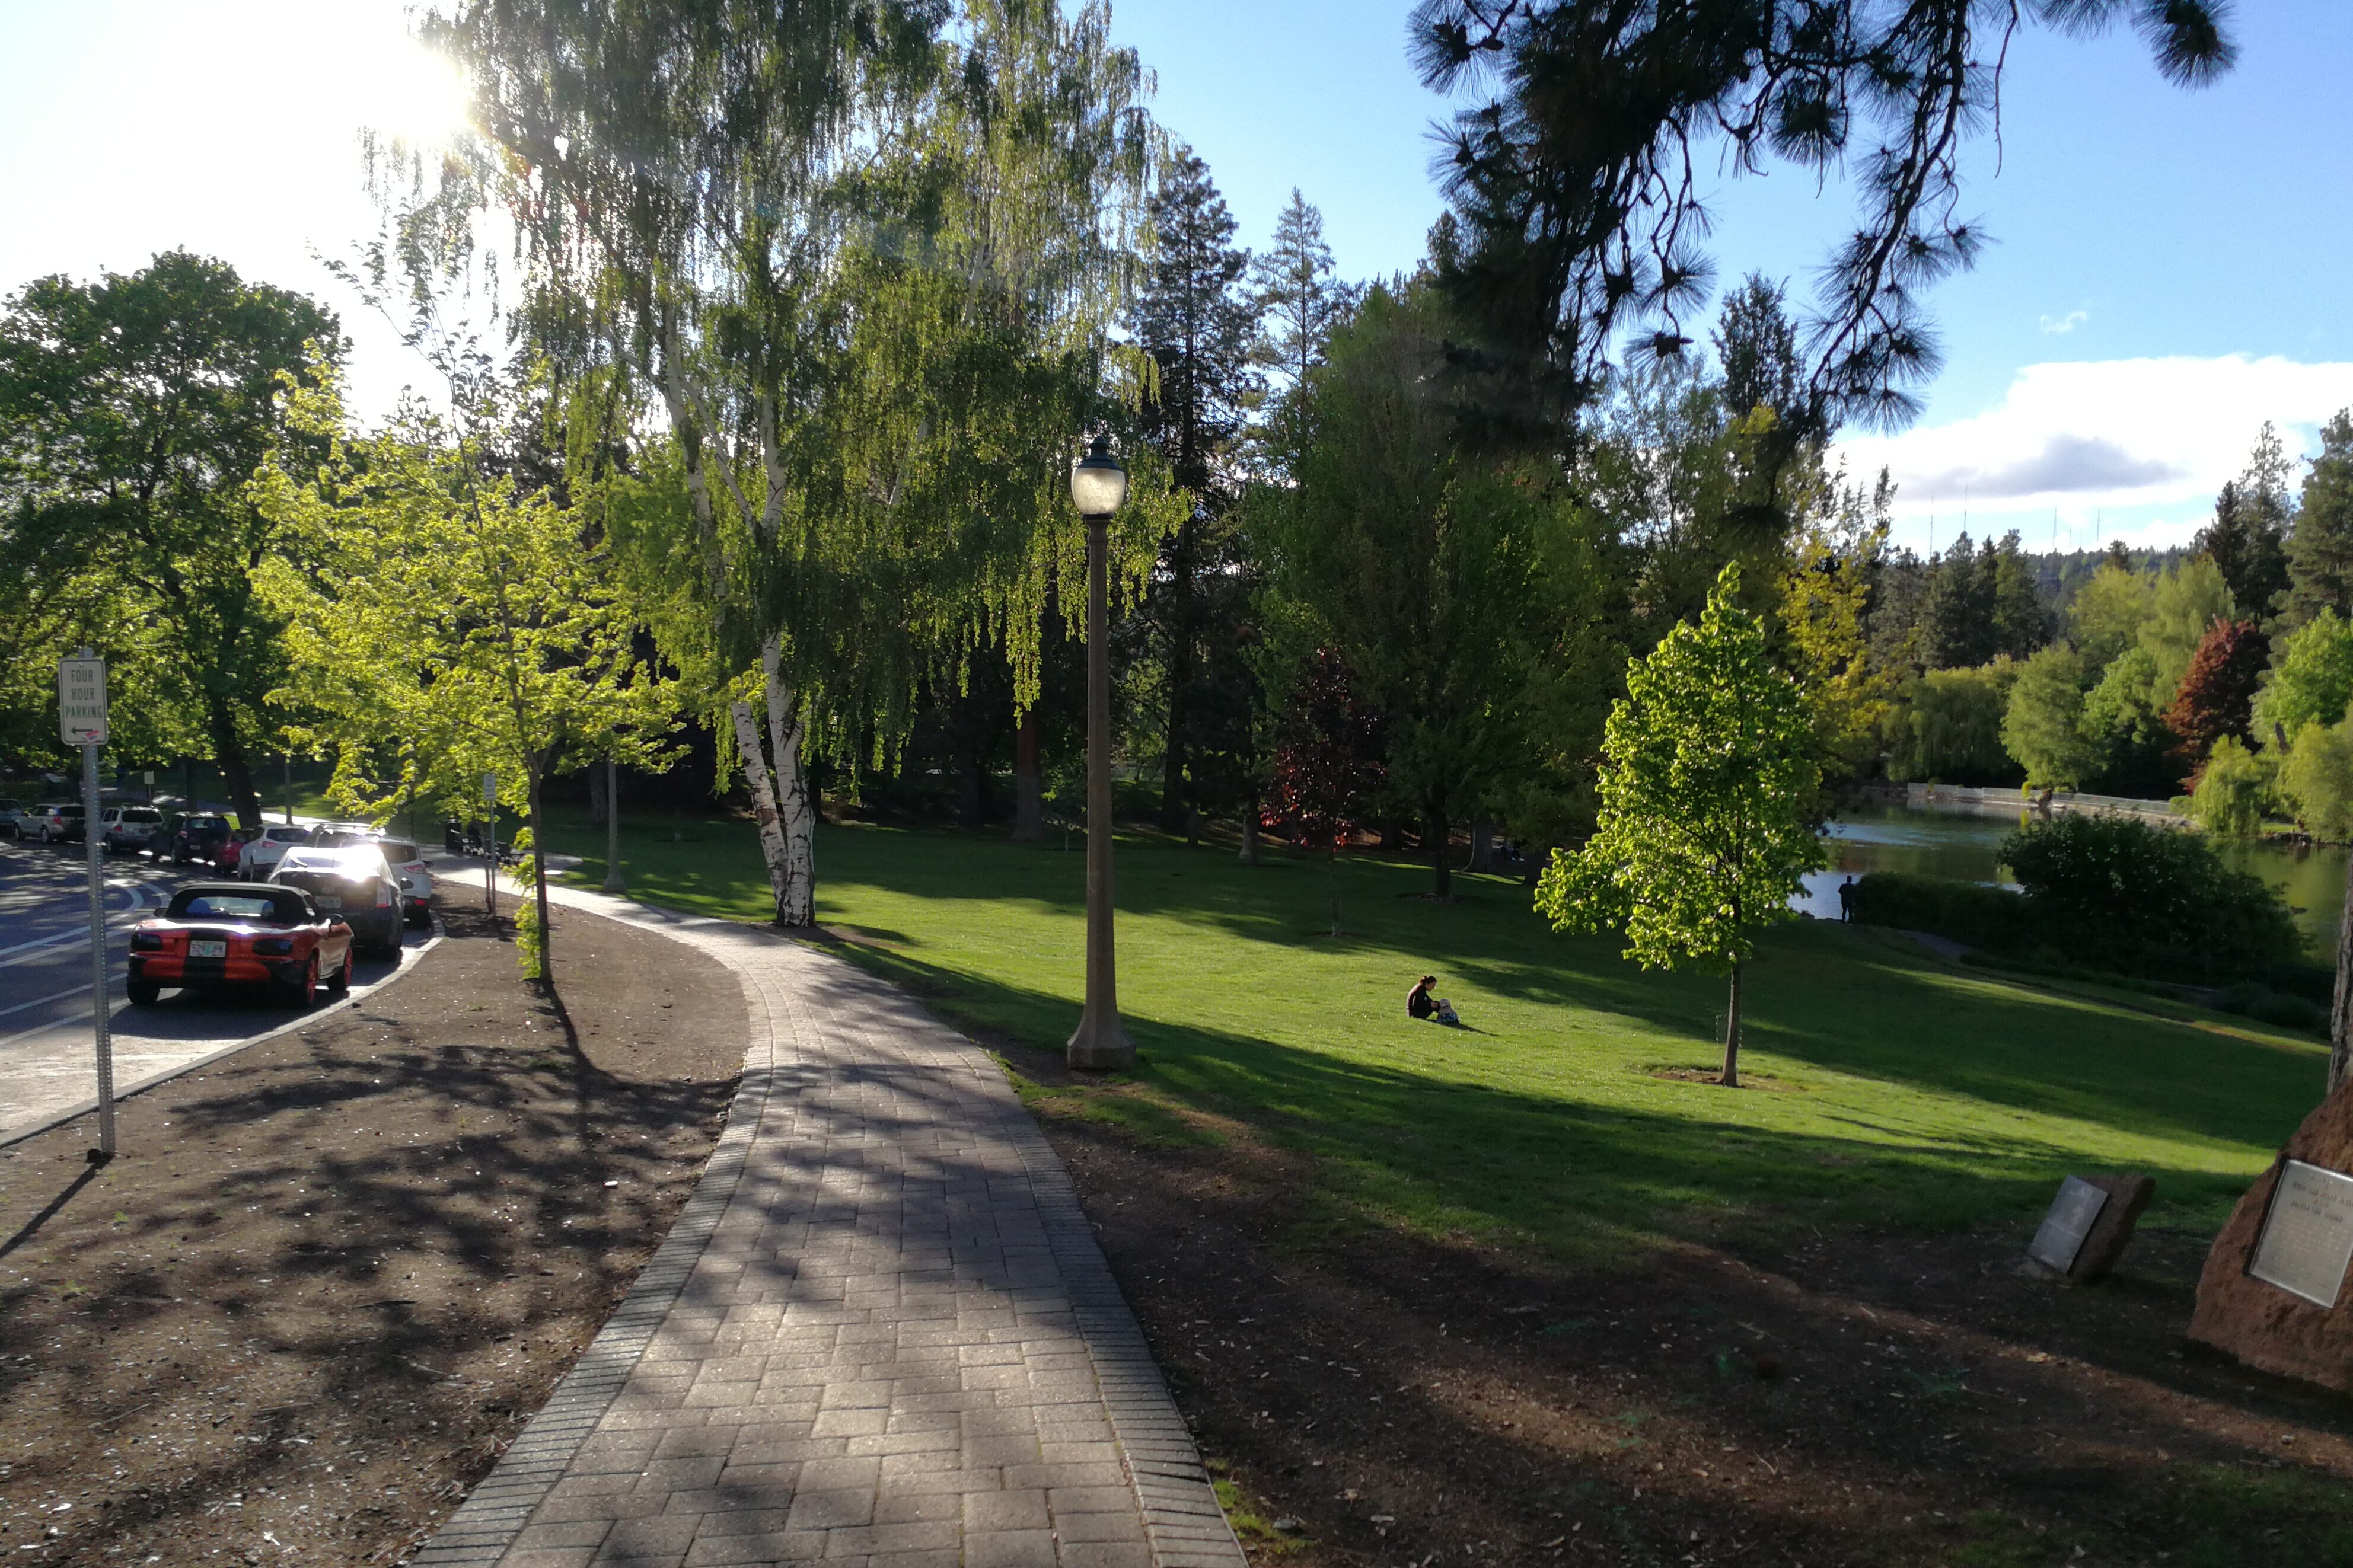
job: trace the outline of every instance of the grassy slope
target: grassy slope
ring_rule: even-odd
[[[1454,905],[1427,901],[1425,868],[1363,859],[1340,867],[1347,938],[1329,937],[1326,868],[1274,849],[1260,868],[1238,867],[1229,852],[1137,836],[1119,845],[1120,999],[1145,1059],[1137,1085],[1095,1096],[1092,1110],[1161,1137],[1204,1136],[1179,1108],[1240,1121],[1286,1146],[1319,1154],[1330,1220],[1532,1238],[1567,1251],[1637,1232],[1704,1236],[1758,1222],[1949,1224],[2029,1218],[2068,1170],[2147,1169],[2159,1180],[2155,1222],[2211,1226],[2318,1096],[2326,1053],[2316,1043],[2216,1017],[2200,1026],[1935,965],[1853,929],[1802,921],[1771,933],[1751,972],[1746,1068],[1774,1087],[1739,1093],[1651,1076],[1653,1067],[1711,1067],[1720,977],[1645,972],[1618,959],[1613,942],[1556,936],[1535,917],[1515,880],[1462,877]],[[819,919],[882,943],[845,950],[962,1023],[1038,1047],[1057,1047],[1074,1022],[1082,989],[1082,855],[965,834],[849,826],[821,833]],[[623,851],[633,894],[659,902],[749,920],[764,916],[765,889],[748,825],[717,819],[634,836]],[[1410,1022],[1401,1009],[1406,988],[1431,971],[1475,1033]],[[576,823],[551,833],[559,850],[603,847]]]

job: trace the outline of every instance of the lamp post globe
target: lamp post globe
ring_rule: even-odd
[[[1094,438],[1086,456],[1072,468],[1071,481],[1071,497],[1078,511],[1091,523],[1105,524],[1124,502],[1128,474],[1111,450],[1107,435],[1099,433]]]
[[[1132,1068],[1136,1052],[1120,1019],[1117,1004],[1113,914],[1113,830],[1107,615],[1107,526],[1126,498],[1127,474],[1112,452],[1107,436],[1098,433],[1085,457],[1071,470],[1071,497],[1087,527],[1087,683],[1086,983],[1084,1010],[1066,1049],[1066,1061],[1073,1068],[1096,1072]]]

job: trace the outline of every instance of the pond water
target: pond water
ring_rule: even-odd
[[[2003,816],[1885,806],[1848,806],[1825,827],[1831,869],[1807,875],[1805,890],[1792,904],[1820,918],[1837,919],[1836,888],[1847,876],[1888,871],[1999,884],[2007,880],[1999,862],[1999,845],[2018,824]],[[2332,963],[2345,891],[2348,849],[2328,845],[2304,850],[2273,842],[2225,841],[2217,845],[2227,863],[2253,873],[2282,890],[2313,943],[2310,954],[2316,962]]]

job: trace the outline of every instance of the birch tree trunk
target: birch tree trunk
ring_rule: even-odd
[[[789,894],[786,846],[778,816],[776,800],[760,728],[747,700],[732,704],[732,717],[742,763],[751,795],[765,861],[769,873],[776,910],[776,923],[784,924]]]
[[[773,636],[764,647],[763,658],[767,723],[775,765],[776,789],[785,851],[784,879],[778,894],[776,924],[803,929],[814,925],[814,830],[816,815],[809,798],[800,754],[805,731],[803,709],[780,678],[780,646]]]

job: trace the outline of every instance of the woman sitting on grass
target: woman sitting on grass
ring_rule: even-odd
[[[1435,975],[1424,975],[1409,992],[1407,1003],[1409,1016],[1416,1020],[1431,1019],[1451,1026],[1461,1026],[1461,1019],[1447,999],[1432,997],[1430,991],[1436,981]]]

